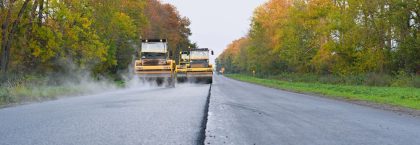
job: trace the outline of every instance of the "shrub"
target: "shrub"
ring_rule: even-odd
[[[365,83],[363,84],[370,86],[390,86],[392,83],[392,77],[388,75],[384,74],[382,74],[370,73],[366,75]]]
[[[11,99],[8,93],[8,90],[1,86],[0,87],[0,105],[6,104],[10,103]]]
[[[416,76],[418,75],[414,76],[414,79],[412,81],[412,83],[411,83],[413,87],[420,88],[420,76]]]
[[[319,76],[319,81],[317,82],[328,84],[344,84],[346,83],[345,79],[344,79],[341,77],[334,75],[322,75],[324,76]]]
[[[395,76],[394,79],[394,80],[391,85],[391,86],[398,87],[409,87],[413,86],[412,82],[413,82],[415,77],[410,75],[403,71],[398,72]]]

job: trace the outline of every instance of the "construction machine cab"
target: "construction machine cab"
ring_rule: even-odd
[[[182,51],[181,50],[180,55],[179,59],[180,57],[179,63],[180,65],[184,65],[189,63],[190,59],[189,61],[190,58],[189,53],[189,51]]]
[[[167,43],[165,39],[161,39],[157,40],[158,39],[153,39],[151,40],[142,40],[141,48],[140,52],[140,56],[142,60],[151,59],[161,59],[159,60],[166,59],[164,60],[168,59],[169,55],[167,48]]]
[[[178,64],[176,67],[177,77],[177,81],[180,82],[184,82],[188,79],[186,78],[187,76],[187,68],[189,65],[190,60],[189,51],[182,51],[179,53],[179,57]]]
[[[208,67],[209,65],[209,49],[207,48],[194,48],[196,49],[191,49],[190,54],[190,67],[194,68],[195,67]]]

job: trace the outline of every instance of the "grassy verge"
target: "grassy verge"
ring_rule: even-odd
[[[24,77],[17,79],[11,79],[0,83],[0,107],[11,104],[16,104],[28,102],[36,102],[48,100],[52,100],[62,96],[74,96],[83,95],[96,92],[101,92],[105,90],[116,89],[114,88],[123,87],[123,82],[109,82],[89,81],[89,80],[77,82],[73,82],[69,81],[66,83],[57,83],[47,82],[48,78],[31,76],[29,77]]]
[[[65,85],[55,86],[46,85],[42,86],[20,86],[8,87],[0,88],[0,106],[10,104],[29,102],[35,102],[48,100],[52,100],[57,98],[60,96],[76,95],[80,95],[88,93],[93,91],[93,90],[82,85],[79,86],[75,85]]]
[[[372,102],[382,104],[392,105],[402,107],[420,110],[420,89],[411,87],[380,87],[364,86],[348,85],[330,84],[297,82],[291,82],[279,80],[271,79],[263,79],[245,75],[235,74],[229,74],[228,77],[242,81],[253,83],[270,87],[275,88],[283,89],[298,92],[313,93],[320,94],[326,96],[341,98],[352,100],[356,100]]]
[[[349,85],[377,86],[384,87],[415,87],[420,88],[420,75],[408,74],[404,72],[397,72],[399,73],[391,74],[371,73],[352,75],[332,75],[334,74],[325,75],[309,73],[283,73],[275,75],[267,76],[263,76],[260,78],[265,78],[285,81],[294,82],[322,83],[325,84]]]

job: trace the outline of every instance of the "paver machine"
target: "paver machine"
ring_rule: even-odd
[[[135,62],[134,70],[137,75],[142,79],[148,81],[155,81],[159,85],[164,84],[170,86],[175,86],[176,72],[176,66],[175,61],[170,58],[168,49],[167,40],[165,39],[144,39],[141,44],[141,48],[138,55],[139,56]]]
[[[189,81],[198,82],[203,82],[211,84],[213,81],[213,67],[209,62],[209,58],[210,54],[213,55],[213,51],[212,51],[207,48],[194,48],[189,50],[189,62],[187,65],[187,78]]]

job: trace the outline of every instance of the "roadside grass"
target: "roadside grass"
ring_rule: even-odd
[[[375,86],[386,87],[415,87],[420,88],[420,76],[413,74],[408,74],[402,71],[393,74],[375,73],[371,73],[351,75],[343,75],[325,74],[303,73],[286,73],[286,72],[275,75],[258,76],[256,77],[263,78],[272,79],[285,81],[292,82],[298,82],[319,83],[328,84],[351,85]]]
[[[52,86],[50,85],[34,86],[20,85],[22,86],[5,87],[0,88],[0,106],[10,104],[29,102],[35,102],[49,100],[57,99],[60,96],[76,95],[80,95],[85,94],[91,92],[91,90],[85,86],[81,85],[79,86],[73,85],[75,86],[66,85]]]
[[[420,110],[420,89],[412,87],[379,87],[359,85],[353,85],[331,84],[326,84],[314,82],[290,82],[281,80],[271,79],[263,79],[241,74],[228,74],[225,76],[238,80],[253,83],[269,87],[287,90],[296,92],[307,93],[313,93],[331,97],[349,99],[347,100],[365,101],[396,106]]]
[[[59,96],[74,95],[80,95],[89,91],[82,87],[72,86],[38,86],[34,87],[24,86],[17,86],[19,87],[14,87],[3,89],[0,91],[0,95],[2,95],[3,96],[1,101],[4,104],[16,103],[27,102],[34,102],[38,101],[55,99]]]
[[[69,96],[74,96],[83,95],[96,92],[101,92],[106,90],[115,89],[121,87],[124,85],[122,81],[110,82],[89,81],[72,82],[68,81],[67,83],[55,83],[47,82],[48,78],[42,77],[28,76],[30,77],[20,77],[17,79],[11,79],[4,81],[0,84],[0,107],[7,105],[14,104],[24,103],[29,102],[35,102],[58,99],[58,97]]]

